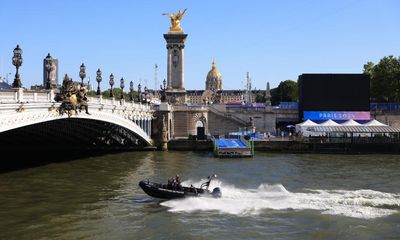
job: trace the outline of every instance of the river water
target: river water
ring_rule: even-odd
[[[396,155],[360,155],[276,154],[257,152],[254,158],[234,159],[217,159],[207,152],[129,152],[55,163],[0,174],[0,239],[231,239],[400,239],[400,157]],[[218,175],[218,179],[211,183],[211,188],[218,186],[222,189],[222,198],[214,199],[205,197],[163,201],[149,197],[138,186],[138,182],[143,179],[164,182],[179,173],[185,184],[199,185],[205,177],[213,173]]]

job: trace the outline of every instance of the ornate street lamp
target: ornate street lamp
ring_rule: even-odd
[[[45,67],[47,74],[47,79],[45,88],[47,89],[51,89],[53,87],[51,83],[50,74],[51,72],[54,68],[53,58],[51,56],[49,52],[45,59]]]
[[[138,102],[141,103],[142,102],[141,99],[141,85],[139,82],[138,87]]]
[[[109,82],[111,89],[110,87],[110,92],[109,97],[112,98],[114,97],[113,94],[114,77],[115,76],[111,73],[110,77],[109,78]]]
[[[167,88],[166,87],[166,81],[164,78],[163,83],[163,85],[160,85],[161,93],[161,94],[160,98],[161,102],[166,102],[166,94],[165,92]]]
[[[124,80],[122,77],[120,81],[121,95],[121,100],[124,99],[123,91],[124,87]]]
[[[19,46],[18,44],[15,49],[13,51],[12,63],[16,68],[16,72],[14,81],[12,85],[15,88],[21,88],[22,86],[22,85],[19,73],[19,68],[22,64],[23,61],[22,56],[23,51],[22,50]]]
[[[96,73],[96,80],[98,83],[97,93],[95,94],[100,95],[101,95],[100,86],[100,82],[102,81],[102,77],[101,76],[102,73],[99,68]]]
[[[81,79],[81,86],[82,86],[84,85],[83,80],[86,76],[86,71],[85,73],[86,68],[83,62],[80,67],[80,70],[79,75]]]
[[[133,97],[134,91],[134,85],[133,81],[130,81],[130,96],[129,100],[132,102],[134,102],[134,95]]]

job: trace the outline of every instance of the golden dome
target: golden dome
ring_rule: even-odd
[[[215,60],[213,60],[212,65],[212,69],[208,72],[207,76],[207,80],[213,80],[211,79],[219,80],[223,77],[222,76],[217,67],[216,64]]]

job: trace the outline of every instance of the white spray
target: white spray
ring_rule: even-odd
[[[400,193],[387,193],[371,190],[317,190],[305,189],[306,192],[294,193],[287,191],[284,186],[279,184],[275,185],[262,184],[256,189],[241,189],[214,179],[210,186],[211,191],[215,187],[220,187],[222,192],[222,198],[194,197],[167,201],[160,204],[170,208],[169,211],[176,212],[211,211],[216,211],[223,213],[238,215],[257,215],[270,209],[279,210],[284,210],[289,209],[298,210],[309,209],[318,210],[325,214],[341,215],[358,218],[374,218],[387,216],[396,212],[400,207]],[[189,180],[183,183],[184,185],[193,184],[198,187],[201,184]]]

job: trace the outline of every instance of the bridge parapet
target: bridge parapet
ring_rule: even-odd
[[[0,104],[5,103],[12,103],[33,102],[54,102],[54,98],[55,94],[54,90],[44,90],[40,91],[30,90],[25,90],[21,88],[13,88],[15,89],[0,90]]]
[[[44,90],[40,91],[30,90],[25,90],[21,88],[13,88],[15,89],[4,90],[0,90],[0,106],[3,104],[21,104],[42,103],[55,103],[54,98],[55,94],[55,90]],[[102,96],[88,97],[88,103],[93,106],[100,105],[107,109],[120,110],[120,108],[127,110],[135,111],[146,112],[152,111],[150,106],[144,104],[121,101],[117,101],[113,99],[103,99]],[[0,107],[1,110],[12,108],[12,105]],[[29,106],[36,106],[35,104]]]

